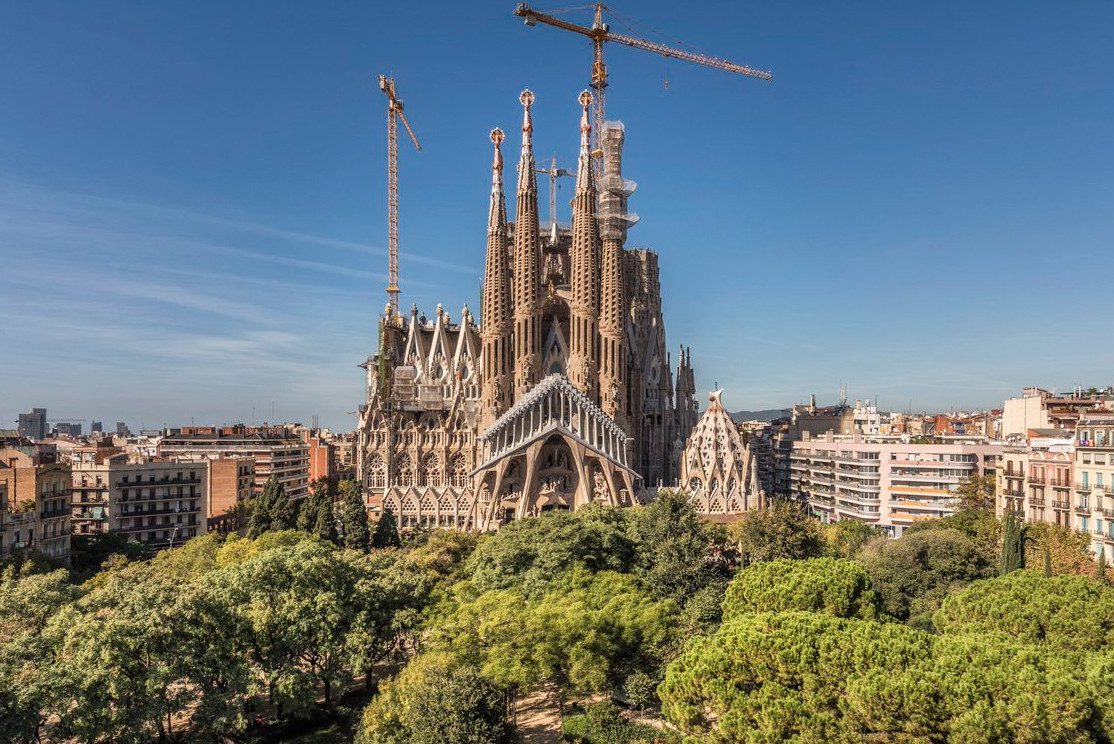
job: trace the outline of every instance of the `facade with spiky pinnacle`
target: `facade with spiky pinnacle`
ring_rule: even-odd
[[[765,496],[759,489],[756,460],[722,403],[723,389],[710,392],[708,407],[695,426],[682,456],[680,483],[691,496],[694,505],[699,513],[713,517],[739,513],[764,506]]]
[[[602,134],[603,172],[598,182],[593,171],[588,91],[580,95],[580,145],[571,226],[539,223],[536,169],[533,151],[532,92],[519,96],[523,109],[522,145],[517,168],[515,222],[508,224],[503,183],[502,130],[492,131],[494,150],[480,325],[465,307],[457,324],[439,307],[433,320],[412,309],[409,318],[387,312],[380,321],[379,350],[362,365],[367,370],[367,403],[360,408],[358,469],[370,507],[393,511],[401,527],[436,526],[483,530],[551,509],[574,509],[593,501],[619,505],[634,504],[644,489],[677,483],[684,444],[696,420],[695,387],[688,353],[681,352],[675,379],[666,345],[656,252],[625,247],[627,230],[638,218],[627,212],[627,201],[636,186],[622,177],[623,126],[609,121]]]

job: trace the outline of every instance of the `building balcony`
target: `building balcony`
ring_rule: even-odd
[[[116,485],[117,488],[134,488],[159,487],[183,485],[200,484],[202,481],[200,475],[192,478],[187,477],[179,478],[162,478],[154,480],[120,481]]]
[[[1070,505],[1068,501],[1058,500],[1054,500],[1050,503],[1054,509],[1068,510]]]
[[[168,508],[136,509],[119,513],[120,518],[125,518],[133,516],[140,516],[162,514],[173,514],[196,513],[200,513],[200,508],[193,508],[184,507],[180,508]]]
[[[1029,500],[1031,505],[1044,506],[1045,504],[1045,498],[1042,496],[1031,496]]]
[[[1110,518],[1114,518],[1114,508],[1104,507],[1105,508],[1096,509],[1095,511],[1102,514],[1104,516]]]
[[[1085,503],[1077,503],[1074,508],[1075,512],[1079,514],[1090,514],[1091,510],[1089,504]]]

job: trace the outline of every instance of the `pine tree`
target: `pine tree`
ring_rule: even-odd
[[[252,512],[248,528],[247,537],[254,539],[271,529],[272,515],[273,508],[279,485],[276,477],[272,476],[265,485],[260,495],[253,500],[252,507]]]
[[[341,489],[344,493],[344,502],[341,517],[345,547],[367,553],[370,546],[370,531],[366,508],[362,496],[360,484],[354,481],[346,481],[341,484]]]
[[[372,539],[372,548],[401,547],[401,541],[397,529],[397,521],[390,509],[384,509],[377,523]]]
[[[270,512],[271,518],[270,531],[278,531],[296,529],[296,514],[295,507],[281,484],[277,484],[277,491]]]

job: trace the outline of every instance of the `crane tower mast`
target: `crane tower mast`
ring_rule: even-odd
[[[388,296],[388,315],[393,317],[398,311],[398,295],[399,291],[398,260],[398,121],[401,121],[417,150],[421,151],[421,146],[403,112],[404,107],[402,100],[396,97],[394,79],[383,75],[378,75],[379,88],[388,98],[387,121],[388,147],[388,244],[389,258],[388,285],[386,289]]]

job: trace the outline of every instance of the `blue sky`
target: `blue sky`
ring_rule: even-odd
[[[60,2],[5,0],[0,15],[0,426],[33,405],[67,416],[153,426],[270,419],[303,420],[349,429],[364,389],[358,363],[371,351],[386,273],[385,123],[376,74],[393,73],[424,151],[401,142],[402,304],[479,309],[492,126],[517,133],[519,90],[534,89],[536,152],[571,165],[578,140],[576,95],[587,81],[587,40],[512,18],[513,2]],[[609,48],[608,112],[627,125],[626,175],[640,183],[630,205],[642,218],[627,242],[659,251],[669,345],[690,344],[701,390],[719,382],[732,409],[786,406],[814,393],[830,401],[844,381],[851,397],[880,397],[883,408],[989,407],[1026,385],[1112,384],[1114,365],[1108,315],[1114,160],[1114,4],[1084,1],[1073,3],[841,3],[629,2],[619,12],[706,52],[774,72],[769,84],[622,48]],[[569,186],[558,197],[567,220]]]

